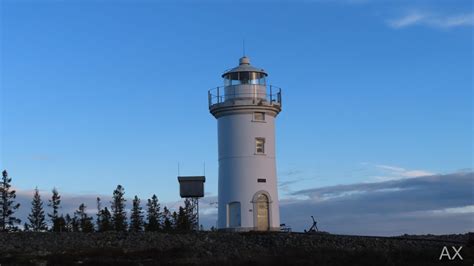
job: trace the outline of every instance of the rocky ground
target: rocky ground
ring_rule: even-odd
[[[0,265],[129,265],[304,265],[470,265],[474,265],[474,250],[472,234],[436,236],[430,235],[425,236],[375,237],[351,236],[323,234],[283,233],[239,233],[217,232],[181,233],[93,233],[89,234],[77,233],[21,233],[0,233]],[[460,251],[463,261],[457,257],[450,262],[446,256],[440,262],[439,258],[444,246],[447,246],[451,256],[455,256],[452,247],[464,246]]]

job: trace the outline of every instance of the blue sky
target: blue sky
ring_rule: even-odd
[[[425,175],[453,173],[473,169],[473,10],[472,1],[356,1],[352,0],[316,1],[262,1],[255,3],[243,1],[205,2],[117,1],[18,1],[2,0],[1,5],[1,65],[0,102],[1,118],[0,167],[8,169],[18,190],[30,190],[37,185],[42,191],[57,186],[63,193],[109,195],[117,184],[123,184],[128,196],[150,197],[154,192],[165,202],[178,201],[177,166],[179,161],[182,175],[202,174],[204,161],[206,166],[206,189],[210,197],[217,194],[217,122],[208,112],[207,89],[222,85],[221,73],[237,64],[242,52],[242,39],[253,65],[264,68],[269,74],[269,83],[283,88],[283,110],[277,120],[277,160],[281,199],[292,199],[295,191],[338,185],[412,178]]]

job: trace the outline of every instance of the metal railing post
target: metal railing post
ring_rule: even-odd
[[[212,104],[211,93],[211,90],[209,90],[208,93],[208,100],[209,108]]]
[[[278,95],[278,99],[280,106],[282,105],[281,96],[281,89],[279,89]]]
[[[219,87],[216,88],[217,92],[217,103],[220,103],[220,98],[219,93],[220,95],[219,91]]]
[[[272,89],[272,85],[270,85],[270,104],[274,103],[273,102]]]

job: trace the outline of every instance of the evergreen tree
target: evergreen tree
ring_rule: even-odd
[[[177,215],[176,211],[173,211],[172,215],[171,213],[171,217],[170,221],[171,219],[172,228],[173,230],[177,230],[178,228],[178,213]]]
[[[109,208],[108,210],[106,206],[102,211],[101,214],[102,218],[101,220],[99,232],[102,232],[109,231],[113,230],[112,221],[112,216],[110,213]]]
[[[111,214],[107,207],[106,207],[102,210],[101,211],[101,219],[100,223],[98,227],[98,231],[101,232],[109,231],[113,230],[113,227],[111,221]]]
[[[198,230],[199,228],[198,224],[197,223],[197,216],[195,212],[195,210],[196,206],[188,199],[185,199],[184,204],[185,204],[184,209],[185,214],[187,218],[187,225],[185,226],[190,227],[185,230]]]
[[[67,232],[66,221],[63,215],[62,215],[58,217],[57,220],[58,231],[56,232]]]
[[[25,222],[24,225],[23,231],[30,231],[30,229],[28,223]]]
[[[102,212],[103,212],[102,208],[101,201],[100,197],[97,197],[96,200],[97,208],[97,212],[96,216],[97,216],[96,220],[97,230],[98,232],[102,232],[101,226],[102,222]]]
[[[72,218],[73,219],[70,219],[71,228],[71,232],[80,232],[79,218],[78,217],[76,212],[75,212]]]
[[[176,225],[176,229],[179,231],[187,231],[191,230],[191,225],[185,208],[181,206],[180,206],[177,214]]]
[[[143,227],[144,223],[143,218],[143,213],[142,208],[140,205],[140,199],[139,199],[136,194],[135,196],[132,203],[132,208],[130,218],[130,231],[139,232],[143,231]]]
[[[97,199],[97,211],[98,209],[96,222],[97,226],[97,231],[99,232],[103,232],[112,230],[111,218],[111,214],[107,207],[106,207],[102,209],[102,205],[101,200],[98,196]]]
[[[33,232],[38,232],[47,230],[47,226],[45,220],[45,216],[43,208],[43,203],[40,196],[38,188],[35,188],[35,190],[32,202],[31,212],[28,217],[30,230],[35,231]]]
[[[161,221],[160,205],[157,196],[154,194],[151,199],[148,199],[147,206],[147,216],[146,231],[157,231],[161,229],[160,227]]]
[[[163,210],[163,223],[162,228],[163,226],[163,230],[168,232],[172,230],[173,228],[173,223],[171,219],[172,219],[169,209],[165,206]]]
[[[13,216],[15,211],[19,208],[20,204],[15,202],[16,194],[16,190],[10,190],[11,186],[10,181],[11,183],[11,178],[9,178],[6,169],[2,173],[2,179],[0,183],[0,231],[8,231],[17,230],[16,224],[20,224],[21,220]]]
[[[59,214],[59,210],[61,201],[61,197],[59,194],[58,190],[54,187],[52,191],[52,196],[49,202],[48,206],[52,208],[52,213],[49,213],[48,216],[51,220],[52,224],[52,230],[50,231],[56,232],[60,232],[62,231],[60,218]]]
[[[188,199],[187,198],[184,202],[184,206],[180,206],[177,213],[175,221],[175,228],[180,231],[189,231],[196,230],[198,229],[197,222],[197,217],[195,213],[194,212],[195,205]]]
[[[86,212],[86,207],[83,202],[76,211],[75,214],[76,220],[78,224],[77,226],[78,226],[79,231],[84,232],[93,232],[94,227],[92,221],[93,218],[88,216]]]
[[[72,219],[69,214],[66,214],[65,218],[64,216],[65,227],[65,231],[68,232],[72,232],[73,230]]]
[[[126,231],[127,227],[127,218],[125,208],[125,202],[124,193],[125,195],[124,188],[120,185],[118,185],[116,189],[115,189],[113,193],[113,197],[111,202],[112,216],[112,223],[115,231]]]

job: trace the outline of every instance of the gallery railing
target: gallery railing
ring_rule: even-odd
[[[229,101],[238,100],[262,100],[270,104],[276,104],[281,106],[281,88],[271,85],[267,86],[257,85],[238,85],[234,86],[224,86],[213,88],[208,91],[208,99],[209,107]]]

